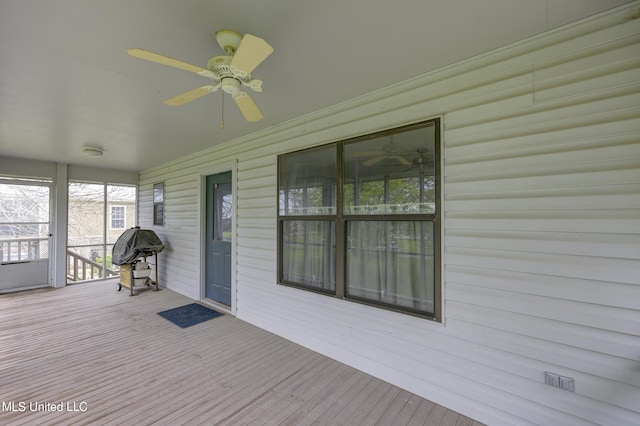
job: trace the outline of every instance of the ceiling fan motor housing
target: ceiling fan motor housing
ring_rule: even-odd
[[[229,78],[236,80],[240,84],[248,86],[257,91],[260,91],[261,81],[257,80],[253,80],[250,73],[240,72],[230,65],[233,56],[215,56],[208,61],[207,67],[212,73],[211,79],[224,85],[223,81]],[[236,83],[228,83],[232,85]],[[227,92],[225,89],[225,92],[229,93],[233,92]],[[254,84],[251,82],[257,82]]]

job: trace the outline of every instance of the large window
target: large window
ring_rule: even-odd
[[[440,320],[439,215],[439,119],[427,122],[279,156],[279,283],[329,294],[336,297],[429,317]]]

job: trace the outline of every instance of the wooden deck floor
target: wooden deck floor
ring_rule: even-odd
[[[230,425],[250,424],[263,425],[348,425],[481,425],[473,420],[228,315],[182,330],[155,313],[194,301],[166,289],[159,292],[143,291],[136,297],[129,297],[125,291],[116,292],[115,281],[74,285],[59,290],[47,289],[0,295],[0,424],[66,424],[137,425],[147,424]]]

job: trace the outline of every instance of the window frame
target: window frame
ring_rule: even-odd
[[[283,234],[284,222],[290,221],[329,222],[333,222],[334,232],[337,236],[336,228],[337,224],[338,201],[336,197],[334,203],[334,213],[296,214],[280,214],[281,207],[280,204],[281,162],[287,154],[299,154],[307,152],[319,151],[338,145],[334,144],[326,144],[292,152],[278,156],[277,164],[278,174],[277,184],[278,218],[278,268],[277,266],[278,282],[281,284],[293,287],[300,288],[323,294],[336,295],[336,290],[325,289],[285,280],[284,277],[284,241]],[[336,164],[336,169],[340,169],[337,161],[339,157],[336,150],[335,156]],[[335,182],[335,196],[338,194],[337,181]],[[335,282],[337,278],[337,271],[334,279],[334,286],[338,286]],[[334,235],[334,240],[337,248],[337,241]],[[307,189],[306,182],[303,188]],[[337,255],[333,262],[336,263]]]
[[[159,182],[154,184],[153,183],[152,195],[153,205],[153,209],[152,213],[153,217],[153,225],[158,226],[164,226],[165,222],[165,206],[164,202],[165,198],[165,182]],[[156,200],[156,189],[158,189],[160,194],[161,200],[159,201]]]
[[[441,152],[441,120],[440,117],[412,124],[309,148],[285,153],[277,156],[277,280],[278,284],[332,296],[336,298],[441,322],[442,318],[442,304],[441,300],[442,290],[441,244],[442,224],[441,215],[443,210],[441,193],[442,189]],[[382,302],[347,295],[346,271],[347,263],[347,223],[358,221],[381,221],[385,222],[400,221],[433,222],[433,261],[434,289],[433,312],[427,312]],[[350,144],[425,128],[430,126],[434,127],[434,213],[376,214],[346,214],[344,209],[345,165],[344,147]],[[280,193],[282,181],[282,160],[288,155],[329,147],[336,146],[336,175],[335,214],[293,215],[280,214]],[[283,280],[283,252],[283,232],[284,222],[297,220],[308,221],[334,221],[335,237],[335,291],[329,291],[298,283]]]

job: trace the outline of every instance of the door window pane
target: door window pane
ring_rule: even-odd
[[[434,304],[434,266],[433,223],[429,221],[349,221],[347,228],[347,263],[346,290],[349,297],[364,299],[385,304],[413,309],[424,312],[433,312]]]
[[[333,221],[285,220],[282,224],[282,282],[299,284],[320,290],[335,292],[335,225]]]
[[[226,182],[224,183],[218,183],[214,185],[214,236],[213,234],[214,240],[225,241],[231,241],[232,227],[232,191],[230,182]]]
[[[0,183],[0,262],[19,262],[37,260],[46,260],[49,256],[49,205],[50,201],[49,186],[4,183]]]

